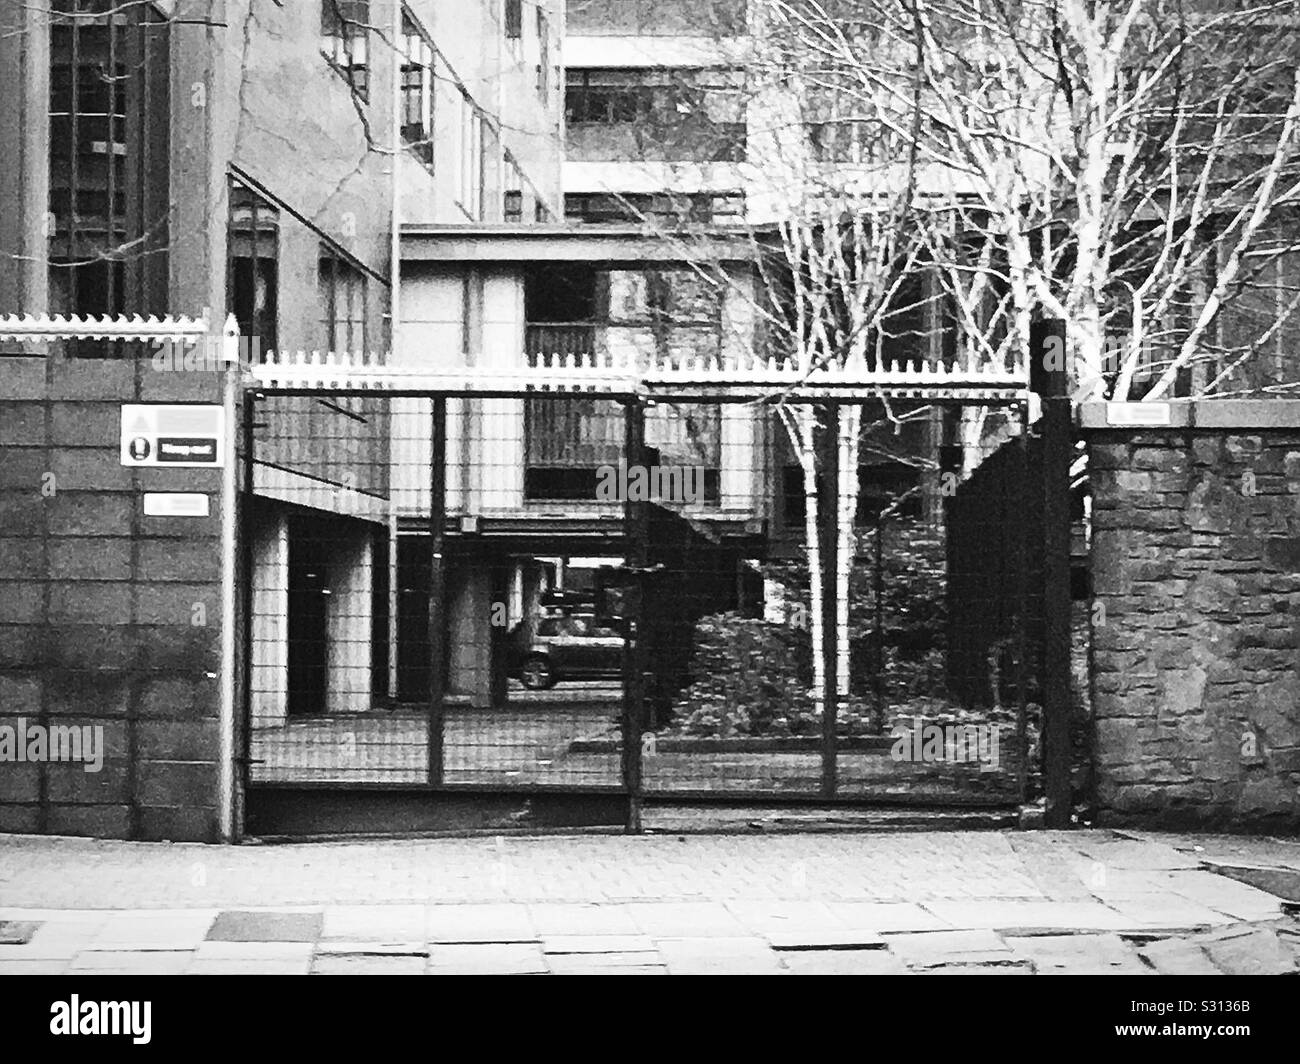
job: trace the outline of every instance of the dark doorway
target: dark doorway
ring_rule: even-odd
[[[288,712],[292,717],[324,712],[327,681],[327,659],[328,541],[310,519],[291,519],[289,523],[288,654]]]

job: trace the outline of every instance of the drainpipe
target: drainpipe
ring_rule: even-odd
[[[236,545],[238,496],[236,434],[238,419],[241,370],[239,359],[239,327],[232,313],[227,319],[221,337],[224,420],[225,424],[221,492],[221,607],[220,672],[219,763],[218,796],[220,837],[223,842],[237,842],[241,831],[235,815],[236,793],[235,789],[236,637]],[[251,618],[244,618],[244,624],[251,624]],[[244,579],[251,579],[251,574],[244,574]]]
[[[393,0],[392,27],[394,50],[392,86],[392,158],[390,276],[390,337],[388,363],[394,365],[400,321],[400,163],[402,147],[401,128],[401,63],[404,40],[402,36],[402,0]],[[387,690],[390,701],[396,701],[398,694],[398,669],[397,652],[399,595],[397,495],[391,484],[391,457],[392,439],[391,434],[386,444],[389,449],[390,478],[388,487],[389,507],[387,568],[388,572],[387,664],[388,668]]]

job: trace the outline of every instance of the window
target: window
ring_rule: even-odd
[[[831,78],[832,84],[811,86],[803,103],[806,117],[808,137],[813,156],[818,161],[832,163],[863,163],[871,161],[873,150],[871,140],[876,123],[868,120],[873,116],[879,117],[874,102],[868,99],[851,84],[840,85],[837,78]]]
[[[277,349],[279,208],[237,177],[232,177],[229,192],[227,302],[229,310],[236,318],[241,336],[249,338],[261,352]]]
[[[457,196],[457,202],[470,219],[477,221],[482,219],[483,188],[485,153],[485,119],[462,88],[460,96],[461,119],[460,124],[460,157],[461,163]]]
[[[431,41],[409,11],[404,9],[403,16],[404,57],[401,72],[402,118],[402,137],[409,150],[432,170],[434,160],[433,125],[434,90],[434,51]]]
[[[738,193],[651,194],[631,193],[622,195],[608,194],[566,194],[565,199],[565,214],[568,221],[587,223],[639,223],[645,221],[669,225],[736,222],[744,218],[744,196]]]
[[[710,38],[743,34],[746,23],[746,0],[583,0],[568,5],[566,31],[572,36],[690,36]]]
[[[504,0],[504,16],[505,38],[512,40],[518,40],[522,38],[522,0]]]
[[[329,63],[348,83],[353,93],[362,100],[367,100],[369,87],[367,59],[368,33],[370,18],[370,0],[322,0],[321,19],[322,53]]]
[[[635,159],[670,161],[743,161],[747,152],[744,95],[736,73],[718,69],[570,69],[567,74],[565,105],[569,156],[576,161]]]
[[[536,71],[536,86],[539,97],[545,102],[550,96],[550,80],[549,26],[545,12],[539,6],[536,14],[537,18],[537,30],[539,46],[539,60]]]
[[[570,124],[595,123],[606,124],[635,122],[642,110],[642,86],[636,84],[636,71],[593,71],[571,70],[568,75],[566,98],[566,121]]]
[[[505,151],[503,155],[504,177],[503,212],[503,221],[507,223],[518,223],[523,221],[523,175],[517,163],[509,151]]]
[[[48,240],[50,311],[81,314],[164,313],[168,307],[169,125],[166,111],[170,23],[149,6],[130,5],[128,10],[108,0],[58,0],[52,7],[50,22]],[[85,355],[106,349],[101,341],[69,345]]]
[[[322,327],[328,350],[336,352],[358,352],[366,349],[366,278],[362,271],[330,244],[322,244],[319,266],[319,298],[322,315]]]

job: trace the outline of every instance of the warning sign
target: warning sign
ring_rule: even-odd
[[[126,466],[220,467],[223,463],[225,425],[223,408],[215,405],[146,405],[123,405],[121,428],[121,463]]]

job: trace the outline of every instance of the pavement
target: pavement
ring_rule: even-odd
[[[220,847],[0,835],[0,974],[1280,974],[1300,971],[1300,907],[1280,897],[1300,882],[1300,840],[1180,836],[1106,830],[1071,831],[827,832],[782,834],[509,836]],[[1272,893],[1246,880],[1264,873]]]

